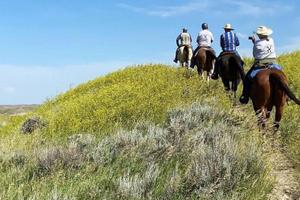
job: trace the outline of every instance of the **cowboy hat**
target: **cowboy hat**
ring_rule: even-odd
[[[267,36],[272,34],[273,33],[272,29],[268,28],[265,26],[259,26],[256,31],[256,34],[259,35]]]
[[[234,30],[231,25],[232,24],[225,24],[225,26],[223,28],[225,29]]]

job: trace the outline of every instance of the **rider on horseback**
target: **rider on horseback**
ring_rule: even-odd
[[[176,42],[178,49],[177,47],[174,61],[176,64],[178,61],[178,53],[180,49],[181,48],[188,47],[188,51],[190,55],[192,52],[192,38],[190,34],[189,34],[187,29],[185,28],[183,28],[182,31],[182,33],[177,37]]]
[[[255,36],[250,37],[249,39],[251,39],[254,45],[253,48],[253,55],[255,59],[254,63],[249,71],[247,72],[246,77],[244,82],[244,86],[243,90],[242,95],[240,98],[240,102],[243,104],[247,104],[249,100],[250,91],[251,83],[251,74],[254,70],[264,68],[268,66],[276,63],[276,56],[274,43],[273,39],[269,36],[274,32],[270,29],[264,26],[259,26],[257,29],[256,33],[259,39],[260,40],[256,40]]]
[[[244,79],[243,66],[243,62],[241,58],[236,49],[237,46],[239,46],[239,40],[237,36],[233,31],[234,30],[231,25],[232,24],[226,24],[224,27],[224,31],[225,31],[220,37],[220,45],[222,49],[222,51],[218,57],[215,64],[214,71],[211,77],[213,79],[218,79],[218,75],[220,71],[220,63],[222,59],[222,56],[228,53],[233,53],[235,56],[239,64],[239,66],[241,69],[241,73],[242,79]]]
[[[193,68],[195,64],[195,57],[197,53],[200,48],[206,48],[212,52],[215,56],[215,52],[214,50],[211,46],[214,40],[213,34],[208,30],[208,25],[207,23],[203,23],[202,26],[202,31],[199,32],[198,35],[197,39],[198,47],[194,50],[192,59],[190,68]]]

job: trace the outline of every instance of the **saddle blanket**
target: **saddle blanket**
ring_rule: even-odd
[[[276,64],[271,64],[266,67],[258,67],[251,72],[250,77],[253,78],[261,71],[267,69],[271,69],[269,68],[273,69],[282,70],[282,67],[280,65]]]

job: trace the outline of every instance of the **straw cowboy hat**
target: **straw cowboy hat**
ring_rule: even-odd
[[[272,34],[273,33],[272,29],[268,28],[265,26],[259,26],[256,31],[256,34],[259,35],[268,36]]]
[[[231,25],[232,24],[224,24],[226,25],[222,28],[230,30],[234,30]]]

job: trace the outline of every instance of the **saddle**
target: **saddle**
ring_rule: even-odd
[[[218,56],[221,57],[229,55],[236,55],[236,53],[234,52],[223,52],[225,51],[221,52],[222,53]]]
[[[282,70],[282,67],[281,66],[277,64],[271,63],[272,64],[268,64],[257,66],[255,66],[253,70],[250,74],[250,78],[253,79],[260,71],[270,69]]]
[[[217,59],[219,61],[223,59],[224,59],[224,57],[228,56],[232,56],[241,67],[245,66],[244,65],[244,61],[242,59],[237,53],[233,52],[225,52],[227,51],[223,52],[225,51],[221,52]]]
[[[217,57],[214,50],[212,48],[208,47],[201,47],[195,52],[194,57],[196,57],[197,56],[199,51],[203,49],[203,50],[208,51],[215,57],[213,58],[217,58]]]

